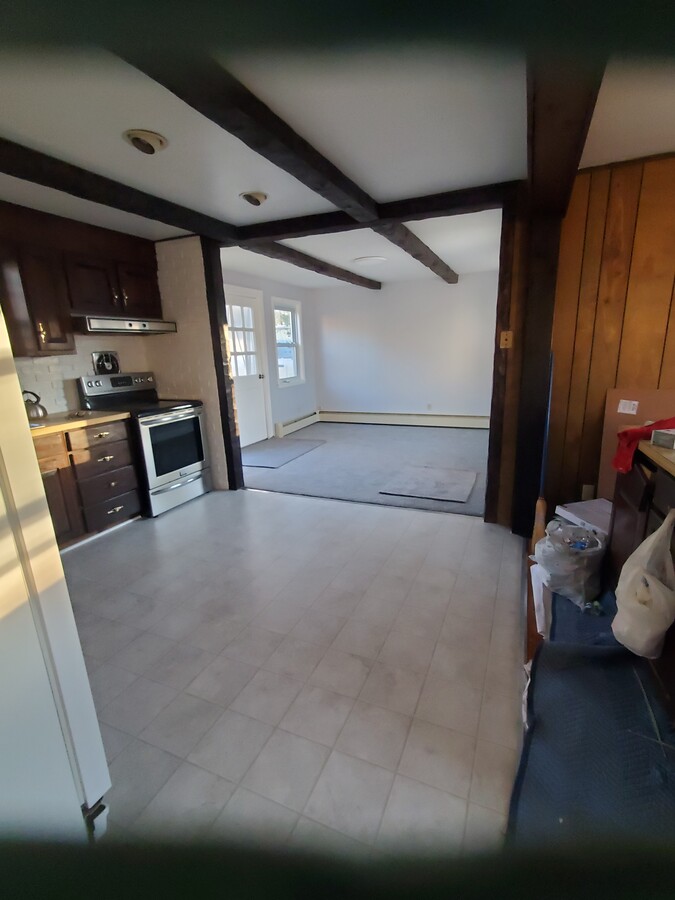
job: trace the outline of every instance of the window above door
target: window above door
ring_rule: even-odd
[[[280,387],[290,386],[304,382],[304,365],[301,320],[301,304],[297,301],[273,298],[278,383]]]

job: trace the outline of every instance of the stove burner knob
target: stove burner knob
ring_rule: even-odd
[[[102,386],[102,382],[99,380],[97,380],[94,382],[95,386],[99,387]]]
[[[152,376],[148,376],[147,380],[148,382],[152,382],[154,380]]]
[[[87,387],[93,387],[93,383],[92,381],[88,381],[87,383]]]

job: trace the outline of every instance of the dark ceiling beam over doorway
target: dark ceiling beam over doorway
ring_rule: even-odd
[[[367,226],[396,224],[436,217],[452,216],[501,208],[515,198],[517,190],[524,182],[499,183],[423,196],[409,199],[378,204],[376,220]],[[280,240],[315,235],[338,233],[366,227],[363,223],[356,222],[344,212],[336,211],[253,224],[237,228],[237,237],[240,245],[247,247],[259,241]]]
[[[528,147],[530,232],[521,379],[519,400],[512,524],[514,532],[526,537],[531,537],[536,502],[541,493],[545,461],[551,363],[551,344],[561,222],[566,211],[603,75],[604,63],[584,68],[577,63],[555,64],[549,60],[546,64],[535,60],[528,65]]]
[[[0,138],[0,171],[6,174],[64,192],[83,199],[95,202],[214,239],[228,246],[236,243],[236,228],[230,224],[147,193],[4,138]]]
[[[251,149],[333,204],[362,226],[378,220],[378,207],[375,201],[217,62],[206,56],[185,55],[176,57],[159,54],[130,54],[122,52],[121,56],[142,72],[167,89],[189,106],[240,140]],[[398,226],[389,233],[379,232],[408,253],[408,246],[414,249],[413,256],[436,273],[445,272],[441,277],[448,281],[447,274],[452,271],[428,248],[422,253],[423,243],[408,232],[408,238]]]
[[[380,290],[382,286],[381,282],[364,277],[342,268],[308,255],[291,247],[278,243],[271,242],[266,244],[257,244],[246,249],[252,252],[278,260],[290,263],[296,266],[345,282],[373,290]]]
[[[459,278],[456,272],[439,257],[421,240],[403,224],[383,224],[371,226],[373,231],[383,236],[428,268],[448,284],[456,284]]]

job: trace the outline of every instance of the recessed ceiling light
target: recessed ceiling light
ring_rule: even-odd
[[[262,205],[268,198],[268,196],[265,192],[257,191],[248,191],[240,193],[240,197],[250,204],[257,207]]]
[[[168,143],[167,139],[158,133],[142,129],[131,129],[123,133],[123,136],[134,148],[147,155],[152,155],[166,147]]]
[[[378,265],[387,261],[387,258],[382,256],[374,256],[362,256],[354,258],[351,262],[358,263],[364,265]]]

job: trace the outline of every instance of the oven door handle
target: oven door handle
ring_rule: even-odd
[[[157,495],[165,493],[190,484],[202,478],[201,473],[192,477],[179,482],[175,483],[163,488],[157,489],[151,491],[152,495]]]
[[[200,418],[202,414],[201,410],[181,415],[164,415],[143,417],[139,419],[140,426],[151,427],[152,425],[170,422],[176,422],[196,418]]]

